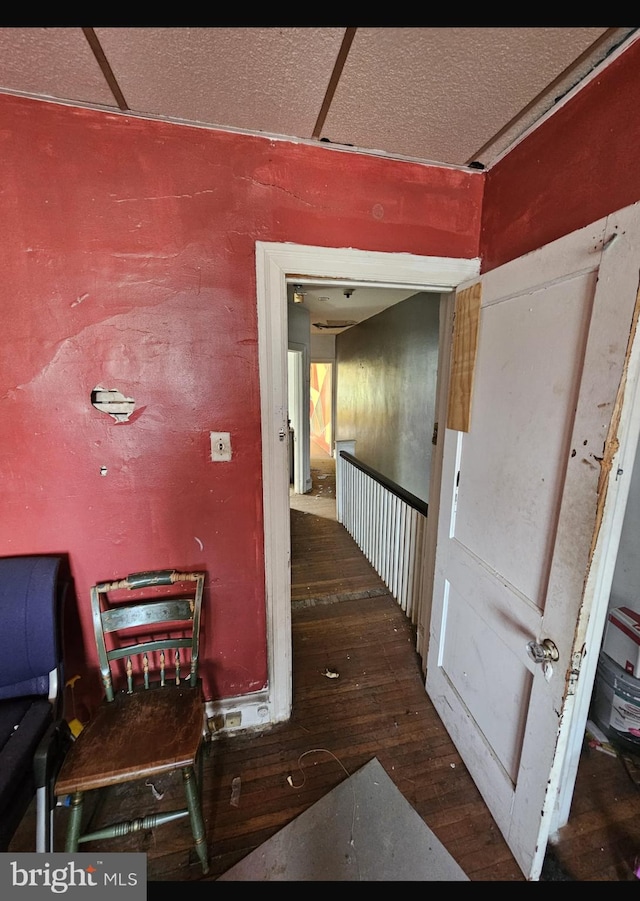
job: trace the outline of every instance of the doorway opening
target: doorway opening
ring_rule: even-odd
[[[263,493],[263,519],[268,669],[269,676],[266,702],[268,721],[274,723],[290,718],[292,702],[290,557],[290,501],[287,382],[288,316],[287,282],[304,272],[308,281],[342,284],[346,278],[372,286],[385,287],[398,286],[418,291],[447,292],[477,275],[480,268],[480,259],[421,257],[403,253],[370,252],[348,248],[334,248],[257,241],[256,246],[256,275],[260,377]]]

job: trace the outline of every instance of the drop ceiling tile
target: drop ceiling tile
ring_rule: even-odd
[[[133,111],[229,127],[311,138],[344,33],[344,28],[203,28],[95,28],[96,32],[128,105]]]
[[[322,134],[331,141],[424,159],[464,165],[474,154],[608,29],[604,28],[448,28],[358,28]]]
[[[0,28],[0,89],[27,93],[88,104],[118,107],[91,49],[80,27],[28,28]]]

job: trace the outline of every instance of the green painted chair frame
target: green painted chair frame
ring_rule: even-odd
[[[153,828],[189,816],[195,848],[205,875],[209,869],[206,838],[201,799],[202,785],[202,751],[205,732],[204,698],[198,673],[200,624],[205,573],[161,570],[132,574],[123,579],[96,584],[91,590],[91,604],[97,652],[104,690],[103,702],[73,743],[56,781],[55,793],[58,798],[71,798],[65,850],[74,853],[82,843],[111,839]],[[91,832],[82,832],[83,807],[86,792],[135,781],[146,780],[181,769],[187,805],[179,809],[162,811],[131,820],[124,820]]]

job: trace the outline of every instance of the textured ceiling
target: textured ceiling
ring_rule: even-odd
[[[301,28],[297,27],[245,28],[150,28],[0,27],[0,89],[135,114],[312,141],[319,139],[376,153],[458,166],[477,160],[487,166],[573,86],[593,71],[619,43],[632,39],[636,29],[592,27]]]
[[[436,27],[432,28],[240,27],[94,27],[0,27],[0,90],[134,115],[287,138],[313,143],[319,141],[380,155],[460,167],[474,163],[488,168],[565,95],[638,37],[636,28],[604,27]],[[306,301],[314,318],[331,306],[331,319],[353,318],[338,304],[343,291],[330,291],[331,299],[311,309],[316,292],[308,285]],[[355,317],[367,318],[368,301],[363,302]]]

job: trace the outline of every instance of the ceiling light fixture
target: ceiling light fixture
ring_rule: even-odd
[[[344,329],[353,326],[357,324],[355,320],[328,320],[325,322],[314,322],[313,326],[318,329],[322,330],[327,329]]]

